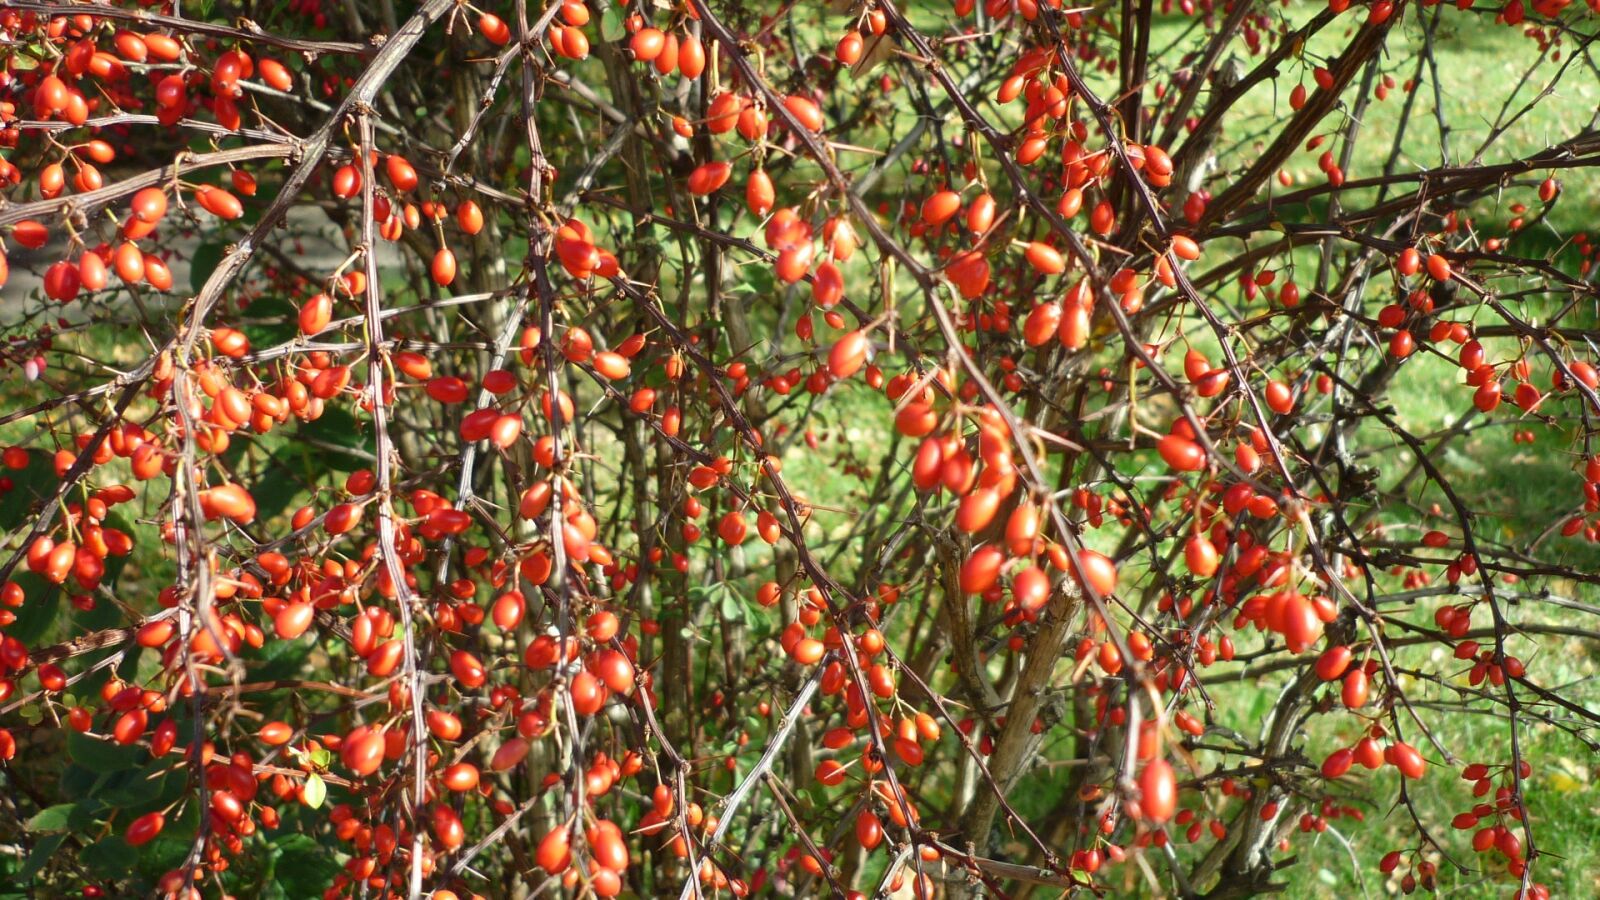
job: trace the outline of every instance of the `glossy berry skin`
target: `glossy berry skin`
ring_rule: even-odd
[[[1177,790],[1175,774],[1170,764],[1162,759],[1155,759],[1148,763],[1139,776],[1140,804],[1145,819],[1152,823],[1163,823],[1171,819],[1177,809]]]

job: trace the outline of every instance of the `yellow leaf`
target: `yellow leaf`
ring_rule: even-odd
[[[862,56],[851,69],[853,77],[860,78],[866,75],[891,55],[894,45],[890,30],[886,30],[882,35],[866,35],[866,45]]]
[[[1581,789],[1585,787],[1579,780],[1562,771],[1556,771],[1549,776],[1547,781],[1550,787],[1561,793],[1570,793]]]

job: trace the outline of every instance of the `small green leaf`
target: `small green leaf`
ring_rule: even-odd
[[[300,672],[316,645],[302,641],[280,641],[267,642],[259,652],[259,656],[262,661],[260,667],[253,670],[255,679],[262,681],[269,681],[292,678]]]
[[[91,771],[102,774],[135,768],[147,754],[144,749],[118,745],[110,741],[97,739],[69,730],[67,737],[67,748],[70,758]]]
[[[52,497],[58,488],[59,480],[56,476],[51,456],[41,450],[33,449],[27,451],[28,465],[21,469],[7,469],[5,473],[12,483],[12,488],[0,496],[0,530],[10,531],[19,528],[31,517],[34,506]]]
[[[626,27],[623,17],[623,6],[619,4],[608,4],[602,14],[600,28],[602,38],[609,42],[621,39],[626,33]]]
[[[46,642],[58,620],[63,594],[62,587],[48,582],[32,572],[16,572],[12,578],[23,590],[26,602],[15,612],[16,619],[6,630],[7,634],[28,645]]]
[[[25,827],[27,831],[37,833],[65,831],[76,804],[67,803],[48,807],[27,820]]]
[[[67,834],[49,834],[39,839],[33,846],[27,858],[23,867],[18,874],[18,880],[25,882],[35,877],[56,854],[66,839]]]
[[[168,765],[156,759],[140,769],[115,773],[95,795],[109,804],[124,809],[130,809],[150,803],[162,795]]]
[[[198,293],[222,260],[225,248],[223,244],[218,242],[206,242],[197,246],[191,256],[190,282],[192,291]]]
[[[277,855],[273,868],[275,879],[287,897],[319,897],[341,870],[341,861],[327,847],[306,834],[289,834],[274,842]]]
[[[137,854],[126,842],[120,834],[113,834],[91,844],[78,854],[77,859],[92,875],[99,879],[123,879],[133,868],[137,861]]]
[[[157,878],[167,871],[180,866],[187,857],[194,844],[194,837],[199,827],[200,804],[187,804],[176,818],[170,816],[165,828],[153,841],[137,849],[137,864],[139,872],[149,879]]]
[[[741,601],[736,592],[730,588],[722,592],[721,607],[721,616],[727,620],[744,622],[748,621],[748,612],[745,604]]]
[[[267,463],[260,471],[257,481],[259,488],[255,493],[257,499],[258,519],[269,519],[284,511],[303,493],[303,479],[294,462],[295,455],[276,452],[271,454]],[[299,466],[307,476],[315,476],[310,466]],[[288,642],[274,641],[269,646]]]
[[[344,407],[328,406],[319,419],[299,425],[297,437],[314,444],[307,449],[313,453],[321,466],[347,472],[367,466],[375,448],[370,430],[363,428]],[[351,452],[341,452],[341,448],[348,448]]]
[[[66,766],[61,778],[60,785],[61,792],[65,796],[90,797],[95,795],[110,776],[96,773],[81,765],[75,763]]]
[[[100,820],[101,814],[106,808],[106,803],[94,797],[86,797],[74,805],[74,809],[69,816],[67,826],[68,832],[80,832],[88,828]]]
[[[319,809],[326,797],[327,789],[323,780],[317,773],[311,773],[306,779],[302,794],[303,804],[312,809]]]
[[[278,297],[266,297],[253,301],[244,312],[240,330],[249,338],[252,348],[263,349],[290,341],[299,333],[297,308],[286,299]]]

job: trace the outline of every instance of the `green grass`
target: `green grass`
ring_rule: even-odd
[[[1479,503],[1476,531],[1522,547],[1581,501],[1573,471],[1573,430],[1566,424],[1551,429],[1530,421],[1537,445],[1513,444],[1511,427],[1498,423],[1457,439],[1433,459],[1444,475]],[[1547,724],[1525,723],[1519,734],[1523,755],[1536,766],[1526,794],[1538,843],[1546,852],[1535,871],[1557,896],[1586,896],[1595,893],[1596,840],[1600,835],[1593,784],[1595,755],[1582,742]],[[1471,158],[1500,116],[1506,86],[1519,78],[1532,57],[1528,41],[1512,29],[1491,26],[1486,17],[1452,16],[1447,9],[1436,43],[1451,163]],[[1292,896],[1340,897],[1393,894],[1399,883],[1377,873],[1377,861],[1387,850],[1415,845],[1407,812],[1389,806],[1396,795],[1393,775],[1353,776],[1350,794],[1367,819],[1364,823],[1334,822],[1351,847],[1330,835],[1294,844],[1300,864],[1284,873]],[[1491,855],[1475,859],[1463,834],[1450,832],[1449,819],[1471,805],[1470,788],[1427,747],[1436,768],[1410,792],[1425,822],[1468,872],[1462,873],[1440,858],[1439,891],[1451,897],[1504,897],[1516,887]],[[1600,86],[1578,65],[1559,83],[1554,94],[1508,128],[1481,157],[1486,165],[1527,157],[1581,131],[1600,102]],[[1470,408],[1470,388],[1462,386],[1458,367],[1429,355],[1411,361],[1387,395],[1403,425],[1420,435],[1448,426]],[[1576,233],[1591,226],[1600,179],[1592,169],[1560,172],[1564,192],[1542,225],[1513,237],[1507,252],[1534,257],[1553,253]],[[1533,657],[1534,679],[1592,707],[1597,698],[1595,647],[1576,638],[1522,639],[1514,651]],[[1445,746],[1474,760],[1509,760],[1511,739],[1504,718],[1423,711],[1423,718]],[[1401,120],[1402,95],[1398,90],[1367,107],[1349,176],[1380,175]],[[1440,154],[1432,88],[1425,83],[1413,109],[1396,172],[1439,165]],[[1471,211],[1486,234],[1502,233],[1516,200],[1538,209],[1532,190],[1523,188],[1480,203]],[[1257,692],[1233,691],[1219,718],[1243,726],[1258,719],[1262,697],[1274,694],[1282,679],[1269,679]],[[1307,746],[1332,749],[1360,737],[1349,716],[1333,715],[1314,719]],[[1285,116],[1290,76],[1252,91],[1243,104],[1252,117]],[[1557,538],[1543,553],[1563,563],[1593,571],[1600,559],[1591,545]],[[1409,465],[1407,453],[1377,452],[1382,484],[1393,484]],[[1462,668],[1433,648],[1416,648],[1397,655],[1443,671]],[[1548,607],[1514,615],[1558,624],[1587,625],[1582,615]],[[1313,153],[1299,153],[1288,166],[1299,186],[1319,179]],[[1548,63],[1511,100],[1516,111],[1544,86],[1556,67]],[[1397,81],[1414,71],[1407,42],[1391,41]],[[1443,493],[1431,484],[1412,492],[1417,505],[1445,504]],[[1418,701],[1449,699],[1442,688],[1413,684],[1406,689]],[[1313,54],[1330,52],[1339,42],[1332,28],[1309,47]],[[1357,446],[1382,448],[1394,440],[1368,428]],[[1571,585],[1543,585],[1593,600],[1594,591]],[[1490,342],[1491,355],[1512,353],[1510,341]],[[1381,518],[1394,522],[1416,521],[1402,509]],[[1345,209],[1358,208],[1364,198],[1343,198]],[[1256,148],[1245,144],[1233,149],[1241,159]],[[1549,366],[1535,365],[1540,384]],[[1592,314],[1573,324],[1592,325]]]
[[[1494,424],[1455,439],[1433,458],[1445,477],[1466,489],[1478,515],[1474,530],[1491,540],[1524,547],[1582,500],[1572,471],[1574,431],[1570,423],[1515,422],[1502,411]],[[1526,795],[1542,857],[1535,872],[1559,897],[1594,894],[1600,824],[1594,789],[1594,755],[1582,742],[1546,723],[1524,721],[1518,734],[1523,755],[1535,764]],[[1435,36],[1448,161],[1458,165],[1470,160],[1504,116],[1501,105],[1536,53],[1517,30],[1493,26],[1489,17],[1446,12]],[[1335,820],[1350,847],[1332,834],[1295,841],[1299,864],[1281,874],[1292,896],[1344,897],[1394,894],[1400,882],[1377,873],[1377,862],[1386,851],[1415,845],[1409,816],[1389,805],[1397,794],[1392,772],[1366,776],[1357,770],[1344,788],[1366,821]],[[1430,747],[1431,773],[1409,791],[1421,817],[1466,872],[1431,854],[1440,867],[1439,889],[1451,897],[1504,897],[1515,885],[1490,855],[1477,859],[1449,819],[1472,804],[1470,786]],[[1402,124],[1406,129],[1394,170],[1401,173],[1442,164],[1431,69],[1424,69],[1410,118],[1401,122],[1405,95],[1398,87],[1365,107],[1348,178],[1381,175]],[[1600,103],[1600,86],[1579,63],[1565,73],[1551,96],[1507,126],[1480,158],[1490,165],[1528,157],[1580,132]],[[1462,385],[1458,367],[1437,357],[1418,355],[1385,395],[1403,426],[1420,436],[1447,427],[1471,407],[1471,388]],[[1341,22],[1313,40],[1305,58],[1248,94],[1229,121],[1243,124],[1224,138],[1222,167],[1245,164],[1263,147],[1248,130],[1254,122],[1268,127],[1288,115],[1288,90],[1349,40]],[[1570,272],[1574,254],[1559,252],[1593,221],[1600,178],[1592,169],[1558,172],[1564,191],[1541,224],[1511,236],[1507,252],[1530,257],[1555,256]],[[1592,707],[1598,700],[1595,647],[1576,638],[1514,638],[1512,650],[1531,660],[1535,680]],[[1510,737],[1504,717],[1423,710],[1418,712],[1444,745],[1471,762],[1510,759]],[[1283,682],[1274,675],[1255,685],[1220,685],[1217,721],[1251,734]],[[1476,204],[1470,212],[1481,235],[1504,234],[1515,202],[1525,203],[1530,218],[1541,208],[1532,188],[1548,173],[1533,170],[1515,186]],[[1363,431],[1354,444],[1376,451],[1362,462],[1379,467],[1381,485],[1392,485],[1410,468],[1406,448],[1374,427]],[[1314,717],[1306,743],[1314,761],[1359,737],[1359,722],[1346,714]],[[1013,795],[1025,814],[1045,814],[1068,783],[1062,769],[1030,775]],[[1402,83],[1416,72],[1415,50],[1421,32],[1414,20],[1405,24],[1405,39],[1392,39],[1386,70]],[[1557,538],[1540,551],[1558,562],[1588,570],[1600,567],[1600,552],[1583,542]],[[1320,182],[1315,157],[1324,149],[1344,149],[1331,139],[1314,152],[1298,151],[1285,166],[1298,188]],[[1465,670],[1428,645],[1396,651],[1397,663],[1438,671]],[[1560,64],[1547,60],[1507,105],[1513,114],[1545,87]],[[1420,478],[1410,496],[1421,509],[1439,502],[1447,516],[1426,525],[1454,531],[1442,491]],[[1584,616],[1550,607],[1523,608],[1514,611],[1515,619],[1584,626]],[[852,481],[813,481],[820,505],[846,505]],[[1450,701],[1454,692],[1436,685],[1407,684],[1408,695],[1420,705]],[[1165,47],[1188,23],[1175,17],[1159,21],[1151,46]],[[1279,213],[1288,220],[1316,222],[1328,212],[1326,202]],[[1339,198],[1345,211],[1369,205],[1376,191],[1347,191]],[[1409,523],[1414,538],[1417,514],[1395,508],[1379,515],[1385,523]],[[1573,584],[1538,585],[1593,601],[1594,591]],[[1430,625],[1435,601],[1422,603],[1408,619]],[[797,475],[809,475],[820,463],[803,452],[795,462]],[[1530,427],[1538,443],[1514,444],[1513,427]],[[1489,342],[1492,359],[1515,352],[1510,340]],[[857,419],[850,429],[851,440],[871,438],[871,426]],[[1316,254],[1308,249],[1295,254],[1295,264],[1310,271]],[[1329,135],[1345,125],[1348,109],[1327,119]],[[1113,80],[1094,80],[1102,97],[1115,92]],[[1308,3],[1290,12],[1301,22],[1317,8]],[[1592,325],[1592,314],[1579,313],[1568,324]],[[1549,376],[1547,364],[1535,364],[1536,384]],[[889,130],[897,137],[910,126],[903,120]],[[1522,311],[1535,319],[1540,305],[1529,304]]]

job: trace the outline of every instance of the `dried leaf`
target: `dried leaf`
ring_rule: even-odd
[[[886,31],[880,35],[864,35],[865,42],[862,56],[851,69],[853,77],[859,78],[863,77],[888,58],[894,50],[894,45],[890,32]]]

